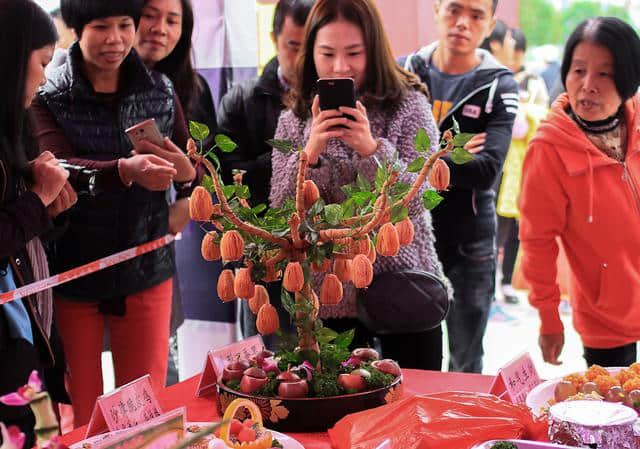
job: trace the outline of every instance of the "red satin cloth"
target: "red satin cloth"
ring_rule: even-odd
[[[403,374],[404,395],[411,395],[449,391],[488,392],[495,377],[476,374],[450,373],[404,369]],[[218,413],[214,395],[200,398],[194,397],[200,374],[189,379],[156,393],[162,409],[166,412],[181,406],[187,406],[187,420],[193,422],[200,422],[215,421],[221,417]],[[327,432],[319,433],[289,433],[289,435],[297,440],[307,449],[331,449],[331,443]],[[67,446],[83,439],[86,429],[85,425],[63,436],[63,441]]]

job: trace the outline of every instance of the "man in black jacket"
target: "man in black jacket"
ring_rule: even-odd
[[[276,6],[273,23],[272,38],[278,54],[264,68],[262,75],[233,86],[220,102],[218,114],[219,132],[228,136],[238,144],[238,148],[232,153],[224,153],[220,155],[224,180],[227,184],[232,182],[232,169],[240,169],[246,171],[243,180],[245,184],[249,186],[251,194],[250,202],[253,206],[263,203],[268,205],[271,174],[271,148],[265,141],[274,137],[280,112],[284,109],[283,98],[295,76],[295,60],[304,38],[304,24],[313,4],[313,0],[280,0]]]
[[[304,24],[315,0],[280,0],[276,6],[273,23],[272,37],[278,54],[265,66],[262,75],[234,86],[221,100],[218,112],[218,122],[219,132],[228,136],[238,144],[238,148],[233,152],[220,154],[224,183],[229,184],[233,182],[232,171],[238,169],[246,171],[243,178],[244,184],[249,186],[251,194],[249,201],[253,207],[259,204],[268,205],[272,170],[271,165],[271,147],[265,142],[274,137],[280,113],[284,108],[283,98],[295,76],[295,61],[304,37]],[[291,331],[290,317],[280,304],[281,291],[281,282],[267,284],[271,302],[277,309],[280,316],[281,329]],[[249,309],[247,301],[242,301],[241,326],[245,337],[256,334],[255,317]],[[272,348],[277,344],[277,337],[273,336],[264,337],[266,346]]]
[[[463,165],[454,165],[449,157],[444,158],[451,171],[451,184],[449,190],[443,193],[445,200],[432,212],[437,250],[446,274],[454,287],[454,304],[447,320],[450,351],[449,371],[482,372],[482,342],[495,289],[495,246],[496,226],[495,193],[492,188],[501,170],[511,138],[512,128],[518,108],[518,89],[511,73],[487,52],[478,48],[494,27],[496,19],[494,15],[498,0],[438,0],[435,6],[435,16],[440,40],[401,60],[405,68],[417,74],[429,88],[432,95],[433,114],[442,132],[453,127],[455,118],[462,132],[479,134],[483,136],[471,150],[476,153],[473,161]]]

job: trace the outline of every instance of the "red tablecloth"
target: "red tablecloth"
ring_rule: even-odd
[[[494,377],[476,374],[452,373],[445,373],[432,371],[410,370],[403,370],[404,394],[409,395],[450,391],[488,392]],[[215,395],[199,398],[194,397],[200,374],[180,383],[164,389],[157,393],[159,402],[164,411],[169,411],[178,407],[186,405],[188,421],[197,422],[215,421],[220,418],[216,408]],[[299,441],[306,449],[330,449],[331,445],[329,437],[325,431],[321,433],[289,433],[292,437]],[[62,440],[68,445],[82,440],[86,431],[86,425],[65,435]]]

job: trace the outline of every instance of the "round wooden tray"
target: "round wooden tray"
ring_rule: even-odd
[[[345,415],[384,405],[396,401],[402,397],[402,376],[399,376],[389,387],[357,393],[331,397],[294,398],[264,397],[249,395],[230,389],[222,384],[217,384],[217,403],[218,409],[221,415],[230,402],[237,398],[249,399],[259,406],[265,427],[279,431],[300,432],[309,432],[326,431]]]

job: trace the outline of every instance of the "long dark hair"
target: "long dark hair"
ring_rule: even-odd
[[[58,36],[53,22],[48,14],[39,6],[31,0],[0,0],[0,42],[4,43],[0,47],[0,87],[0,139],[0,149],[2,158],[11,165],[13,169],[22,171],[27,163],[27,149],[31,147],[32,139],[28,130],[25,106],[25,84],[30,56],[33,51],[56,43]]]
[[[196,99],[199,98],[203,90],[201,83],[193,66],[192,51],[192,38],[194,23],[194,17],[192,5],[190,0],[180,0],[182,8],[182,33],[180,39],[172,52],[165,58],[158,62],[153,69],[167,75],[172,82],[177,95],[188,117],[193,113],[197,103]]]
[[[306,21],[304,43],[297,61],[297,76],[288,103],[297,117],[304,118],[308,116],[315,91],[315,87],[318,76],[313,57],[313,50],[319,28],[341,19],[356,25],[361,29],[365,43],[367,60],[364,84],[361,88],[361,100],[366,107],[376,107],[387,108],[397,106],[410,89],[420,90],[428,96],[426,88],[415,75],[401,68],[395,60],[379,13],[372,0],[317,0]]]

